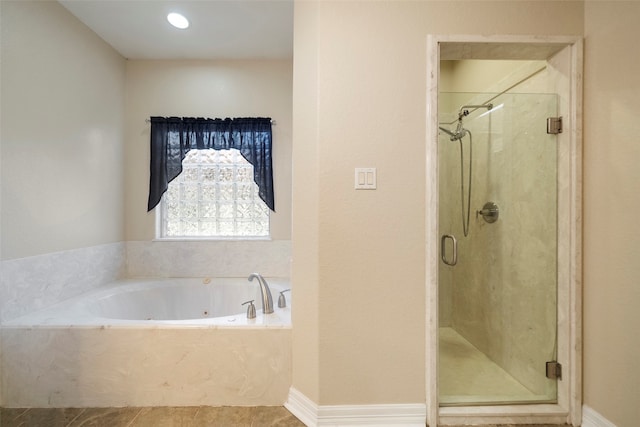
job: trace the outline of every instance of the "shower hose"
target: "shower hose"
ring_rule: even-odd
[[[461,193],[461,210],[463,231],[464,237],[468,236],[469,231],[470,211],[471,188],[472,184],[472,135],[470,131],[466,130],[469,136],[469,160],[468,183],[466,218],[465,217],[465,213],[464,170],[464,157],[463,136],[458,139],[460,148],[460,163],[461,179],[460,183]]]

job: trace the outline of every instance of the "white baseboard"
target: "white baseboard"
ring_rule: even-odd
[[[335,426],[383,426],[424,427],[426,423],[426,404],[391,404],[369,405],[329,405],[319,406],[296,389],[291,388],[285,407],[308,427]]]
[[[593,409],[586,405],[583,405],[582,416],[582,427],[616,427],[616,425],[611,422],[604,417]]]
[[[424,427],[426,423],[426,404],[355,405],[330,405],[320,406],[292,387],[289,392],[288,399],[284,406],[294,415],[308,427],[315,427],[330,426],[334,427],[347,426],[401,426],[405,427],[414,426]],[[583,405],[582,412],[582,427],[617,427],[616,425],[587,405]]]
[[[308,427],[314,427],[318,425],[318,406],[303,394],[292,387],[290,387],[288,398],[284,405],[287,409]]]

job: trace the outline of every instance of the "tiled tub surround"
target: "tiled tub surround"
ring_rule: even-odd
[[[212,241],[164,240],[162,241],[130,241],[126,243],[127,253],[127,277],[238,277],[247,276],[253,272],[272,277],[290,277],[290,266],[291,244],[290,240],[224,240]]]
[[[289,309],[276,308],[276,313],[262,316],[259,304],[257,318],[249,321],[244,314],[215,319],[171,321],[127,321],[89,317],[90,306],[96,299],[92,293],[50,309],[8,322],[2,327],[3,359],[2,380],[4,407],[83,407],[231,405],[235,406],[282,405],[286,400],[291,381],[291,330]]]
[[[36,311],[119,279],[123,276],[125,269],[125,243],[121,242],[22,258],[2,261],[1,265],[0,292],[0,313],[2,322]]]
[[[242,277],[254,272],[273,277],[290,277],[290,240],[267,240],[223,241],[135,241],[115,243],[2,261],[0,283],[0,318],[2,322],[28,314],[126,277]]]

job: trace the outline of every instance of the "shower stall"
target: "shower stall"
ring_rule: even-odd
[[[557,135],[547,128],[547,119],[558,116],[558,96],[554,94],[492,93],[441,93],[438,98],[439,124],[438,152],[440,261],[438,269],[439,381],[438,399],[441,406],[499,405],[521,403],[552,403],[557,399],[557,301],[557,181]]]

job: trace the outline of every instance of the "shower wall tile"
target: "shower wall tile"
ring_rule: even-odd
[[[0,296],[0,318],[3,322],[49,306],[116,280],[122,278],[125,266],[125,246],[122,242],[52,253],[11,260],[1,261]]]
[[[287,240],[275,240],[271,241],[127,241],[127,277],[240,277],[247,276],[253,272],[272,277],[290,277],[291,242]]]
[[[466,123],[473,135],[473,181],[471,205],[472,212],[482,207],[485,202],[492,201],[499,205],[500,219],[491,225],[475,214],[471,216],[469,237],[462,237],[460,187],[460,176],[450,177],[456,185],[447,189],[450,200],[440,205],[448,210],[440,213],[440,217],[454,216],[452,231],[458,238],[458,263],[451,271],[451,327],[538,396],[551,394],[554,383],[544,376],[545,362],[553,358],[556,317],[556,220],[557,144],[551,136],[545,134],[543,125],[556,99],[549,95],[519,95],[502,95],[493,102],[506,106],[476,121],[472,116]],[[443,160],[450,162],[448,168],[460,174],[459,146],[450,144],[443,147]],[[446,151],[454,152],[457,156],[446,157]]]

